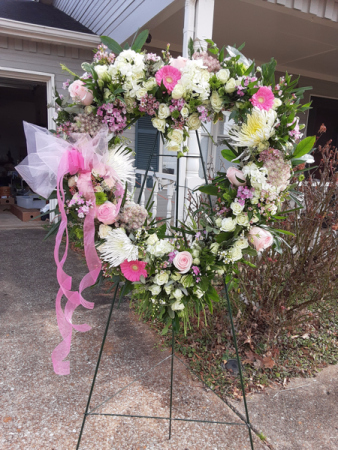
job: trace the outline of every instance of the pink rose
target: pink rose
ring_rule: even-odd
[[[229,180],[234,186],[238,186],[245,185],[246,183],[246,178],[242,171],[234,167],[229,167],[227,171],[226,175]],[[242,182],[241,182],[236,178],[238,178],[244,181]]]
[[[273,237],[271,233],[259,227],[252,227],[249,233],[249,237],[248,239],[250,243],[254,246],[257,251],[261,251],[266,249],[272,245],[273,241]]]
[[[90,197],[93,191],[93,189],[91,177],[91,173],[89,172],[84,172],[79,174],[77,182],[77,187],[79,192],[88,200]]]
[[[180,70],[184,68],[188,60],[189,59],[179,56],[178,58],[174,59],[171,60],[170,65],[175,68]]]
[[[178,269],[181,274],[185,274],[186,273],[190,270],[192,263],[193,259],[191,254],[187,251],[183,251],[178,253],[173,260],[173,262],[174,266]]]
[[[101,222],[106,225],[113,224],[115,221],[118,215],[120,207],[120,205],[115,205],[111,202],[107,201],[105,203],[99,206],[96,210],[97,219]]]
[[[84,82],[80,80],[76,80],[68,88],[70,95],[74,101],[81,102],[82,104],[87,106],[92,104],[93,100],[93,95],[91,91],[89,91]]]

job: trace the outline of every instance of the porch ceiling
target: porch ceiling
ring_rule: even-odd
[[[273,55],[278,63],[277,70],[287,70],[292,73],[324,80],[338,82],[338,23],[323,19],[319,19],[311,14],[291,10],[259,0],[215,0],[215,7],[213,40],[220,45],[227,44],[235,44],[239,45],[245,42],[245,55],[251,58],[255,58],[258,64],[269,61]],[[147,24],[152,36],[151,48],[164,48],[167,42],[171,43],[171,49],[177,52],[182,52],[184,9],[181,9],[162,21],[158,16]]]

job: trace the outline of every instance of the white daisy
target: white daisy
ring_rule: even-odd
[[[126,260],[129,261],[134,261],[138,259],[138,248],[134,245],[128,237],[123,229],[119,228],[118,229],[112,230],[105,239],[106,241],[100,248],[101,257],[113,267],[116,267]]]

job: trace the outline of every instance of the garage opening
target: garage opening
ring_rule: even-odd
[[[27,196],[30,194],[27,186],[13,168],[27,156],[27,149],[23,126],[23,120],[46,128],[48,127],[47,103],[47,87],[45,82],[0,77],[0,213],[1,215],[0,226],[4,227],[12,221],[24,224],[28,222],[32,226],[36,225],[36,221],[30,222],[32,214],[29,210],[34,209],[39,210],[37,203],[39,199],[35,199],[36,203],[29,205],[26,202],[26,206],[34,206],[31,208],[25,208],[26,211],[15,210],[12,205],[17,207],[18,197]],[[30,214],[23,214],[28,211]]]

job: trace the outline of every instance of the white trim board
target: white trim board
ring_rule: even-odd
[[[29,39],[37,41],[86,48],[92,48],[100,44],[101,41],[98,35],[78,32],[56,28],[32,24],[8,19],[0,18],[0,34],[10,36]]]
[[[50,73],[46,73],[27,70],[4,67],[0,67],[0,76],[6,78],[25,80],[45,82],[46,83],[47,97],[47,104],[53,104],[53,97],[55,90],[55,75]],[[54,107],[48,107],[47,109],[48,129],[55,129],[55,123],[53,120],[53,116],[55,111]]]

